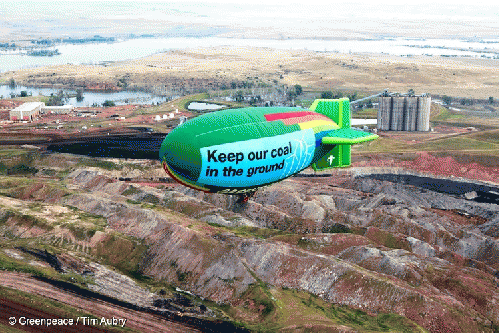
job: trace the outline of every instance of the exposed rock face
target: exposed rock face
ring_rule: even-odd
[[[499,238],[499,216],[496,217],[491,219],[487,222],[479,226],[480,231],[481,231],[486,235],[495,238]]]
[[[156,279],[163,279],[195,294],[222,303],[234,303],[253,284],[259,283],[308,291],[328,301],[351,306],[371,312],[394,312],[409,318],[428,330],[436,332],[489,330],[490,322],[499,323],[499,294],[498,290],[499,246],[497,238],[499,206],[491,204],[483,204],[405,185],[366,179],[354,179],[343,186],[334,180],[290,179],[261,190],[246,205],[238,204],[233,197],[199,192],[179,186],[165,190],[122,182],[95,171],[79,169],[69,175],[67,181],[83,191],[62,197],[63,203],[107,219],[108,228],[143,240],[148,247],[147,254],[140,263],[140,272]],[[239,226],[280,229],[281,235],[264,239],[237,233]],[[96,245],[104,235],[96,233]]]
[[[411,252],[421,257],[433,257],[436,253],[434,248],[430,245],[427,243],[413,237],[407,237],[407,241],[410,243],[411,247]]]
[[[494,204],[480,203],[457,197],[417,188],[410,186],[361,178],[350,182],[349,186],[364,191],[381,194],[389,193],[392,197],[396,198],[397,204],[384,206],[381,210],[386,216],[377,219],[375,226],[388,230],[402,233],[413,238],[408,239],[413,247],[421,248],[420,243],[412,239],[426,242],[430,246],[437,246],[440,251],[450,251],[466,258],[478,260],[499,269],[499,258],[496,254],[499,249],[499,243],[496,236],[497,224],[499,216],[499,206]],[[473,219],[476,215],[480,219]]]
[[[401,249],[397,249],[385,251],[375,248],[363,246],[359,246],[357,247],[351,247],[345,250],[338,255],[339,258],[344,259],[352,263],[357,264],[370,270],[389,275],[398,277],[406,281],[419,285],[422,281],[422,271],[431,261],[426,261],[421,260],[415,255],[408,251]]]
[[[402,184],[376,180],[368,178],[356,178],[344,185],[356,190],[377,194],[381,193],[390,196],[398,203],[403,203],[411,206],[449,210],[456,209],[464,211],[470,214],[480,216],[486,219],[490,219],[499,216],[499,210],[496,204],[479,203],[463,197],[467,194],[463,193],[462,197],[444,194],[428,190]]]
[[[88,286],[90,290],[143,307],[151,305],[155,297],[155,295],[138,286],[132,279],[128,277],[113,271],[103,266],[96,263],[91,263],[90,265],[93,271],[92,274],[95,284],[91,284]]]

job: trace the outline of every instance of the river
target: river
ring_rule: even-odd
[[[8,51],[0,51],[0,72],[3,72],[35,67],[68,64],[98,64],[109,62],[135,59],[170,50],[203,47],[235,46],[240,47],[263,47],[287,50],[307,50],[321,52],[360,53],[382,53],[401,56],[414,55],[482,57],[496,57],[499,53],[499,39],[493,39],[483,42],[469,41],[462,39],[411,39],[399,37],[395,38],[383,38],[371,40],[339,40],[317,39],[262,39],[240,38],[204,37],[172,37],[168,38],[139,38],[120,40],[113,43],[61,44],[44,49],[51,50],[57,50],[61,53],[53,56],[39,57],[29,56],[24,53]]]
[[[373,40],[333,40],[311,39],[263,39],[208,37],[172,37],[170,38],[137,38],[117,41],[113,43],[60,44],[46,49],[57,50],[61,53],[53,56],[37,57],[29,56],[21,51],[16,52],[8,51],[0,51],[0,73],[8,71],[44,66],[68,64],[99,64],[116,61],[135,59],[170,50],[200,47],[237,46],[266,47],[275,49],[298,50],[308,50],[320,52],[361,53],[383,53],[401,56],[415,55],[477,57],[497,57],[499,53],[499,39],[489,40],[478,42],[472,42],[462,39],[430,39],[384,38]],[[102,92],[85,92],[83,101],[78,102],[74,96],[65,102],[79,107],[91,106],[95,104],[100,105],[107,100],[112,100],[116,105],[135,104],[155,104],[167,101],[166,97],[156,96],[142,92],[123,91],[110,93]],[[19,95],[24,90],[33,95],[43,95],[48,96],[52,93],[57,93],[57,89],[18,87],[12,90],[7,86],[0,86],[0,97],[9,98],[12,93]],[[75,91],[69,90],[64,91],[75,96]]]

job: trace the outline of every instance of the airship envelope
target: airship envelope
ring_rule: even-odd
[[[159,156],[165,170],[172,178],[185,185],[201,191],[231,194],[245,194],[254,192],[260,187],[280,181],[293,175],[310,166],[316,170],[323,170],[336,167],[348,167],[351,163],[351,145],[375,139],[377,135],[350,128],[350,113],[349,100],[345,98],[334,100],[316,100],[308,110],[294,107],[255,107],[226,110],[205,114],[190,120],[177,127],[166,136],[162,144]]]

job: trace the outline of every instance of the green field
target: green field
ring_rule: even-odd
[[[499,144],[496,144],[485,141],[478,140],[468,135],[462,136],[430,141],[420,144],[414,145],[414,150],[425,151],[445,151],[449,150],[470,151],[494,151],[499,150]]]
[[[352,118],[361,119],[377,119],[377,115],[378,111],[379,110],[370,108],[371,109],[366,108],[352,113]]]

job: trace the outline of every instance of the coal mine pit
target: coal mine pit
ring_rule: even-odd
[[[404,174],[371,174],[364,176],[360,176],[357,178],[364,178],[382,181],[388,181],[394,183],[413,186],[422,189],[450,195],[460,198],[464,198],[470,200],[481,203],[486,203],[499,205],[499,187],[496,187],[476,182],[477,183],[441,178],[437,178]]]

